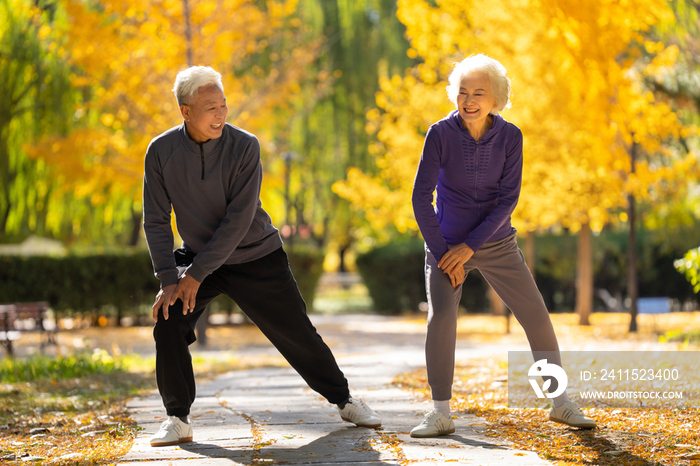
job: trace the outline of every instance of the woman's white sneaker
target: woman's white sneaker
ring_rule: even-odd
[[[357,426],[375,428],[381,427],[381,420],[378,414],[370,408],[360,399],[350,398],[343,409],[338,408],[342,419],[345,421],[353,423]]]
[[[580,408],[574,403],[570,401],[566,401],[561,406],[550,409],[549,419],[552,421],[579,428],[587,428],[591,429],[597,427],[597,424],[595,420],[584,415]]]
[[[454,433],[455,429],[454,422],[450,419],[449,419],[437,410],[434,410],[426,414],[421,424],[411,430],[410,436],[416,438],[430,438]]]
[[[151,447],[158,447],[176,445],[182,443],[192,442],[193,438],[193,433],[191,425],[184,422],[175,416],[170,416],[167,420],[162,423],[158,431],[150,440]]]

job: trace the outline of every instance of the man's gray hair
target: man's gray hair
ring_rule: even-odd
[[[494,97],[498,106],[491,111],[492,114],[497,114],[501,111],[510,107],[511,84],[510,80],[506,75],[506,68],[498,61],[483,54],[474,54],[455,64],[454,69],[449,77],[449,83],[446,89],[449,99],[456,105],[460,87],[463,78],[467,75],[473,72],[481,72],[486,73],[489,77]]]
[[[223,87],[221,74],[212,68],[207,66],[192,66],[181,71],[177,74],[174,85],[173,90],[179,105],[191,105],[197,97],[199,89],[215,85],[223,91]]]

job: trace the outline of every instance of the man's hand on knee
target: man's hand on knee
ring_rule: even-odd
[[[167,320],[169,316],[168,307],[169,307],[172,295],[176,292],[177,285],[169,285],[160,289],[156,297],[156,301],[152,307],[152,314],[154,322],[157,322],[158,318],[158,312],[162,305],[164,319]]]
[[[170,305],[173,305],[177,299],[181,299],[183,303],[183,315],[194,311],[196,301],[196,297],[200,284],[197,280],[185,273],[179,281],[178,285],[170,299]]]

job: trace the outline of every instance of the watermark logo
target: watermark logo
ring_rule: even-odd
[[[552,393],[546,393],[547,398],[554,398],[564,393],[568,382],[568,377],[565,371],[559,365],[547,362],[547,359],[542,359],[535,362],[530,368],[528,372],[528,377],[552,377],[545,380],[541,389],[536,379],[528,379],[538,398],[545,398],[544,391],[551,387],[552,378],[556,379],[557,383],[557,389]]]
[[[654,351],[539,351],[533,356],[533,351],[508,351],[508,406],[514,408],[541,408],[543,404],[567,393],[571,399],[581,407],[691,409],[700,408],[700,351]]]

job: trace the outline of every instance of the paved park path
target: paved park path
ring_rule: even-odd
[[[431,406],[429,402],[416,400],[411,394],[390,384],[395,375],[424,365],[423,344],[424,333],[414,330],[397,328],[392,319],[378,316],[312,316],[312,320],[333,351],[350,384],[352,395],[364,399],[383,419],[382,429],[358,428],[340,419],[337,409],[307,387],[302,379],[290,368],[269,368],[231,372],[210,381],[198,383],[198,395],[191,412],[194,434],[194,442],[165,448],[150,448],[148,440],[166,417],[158,393],[131,401],[128,405],[132,416],[143,428],[129,453],[122,458],[121,466],[202,465],[256,465],[275,464],[327,466],[422,465],[449,464],[480,465],[550,465],[533,452],[514,450],[505,439],[484,436],[485,425],[480,418],[468,414],[455,417],[456,433],[436,439],[412,439],[408,434]],[[513,348],[474,346],[459,341],[457,359],[504,353]],[[273,352],[269,346],[235,352],[240,356]]]

